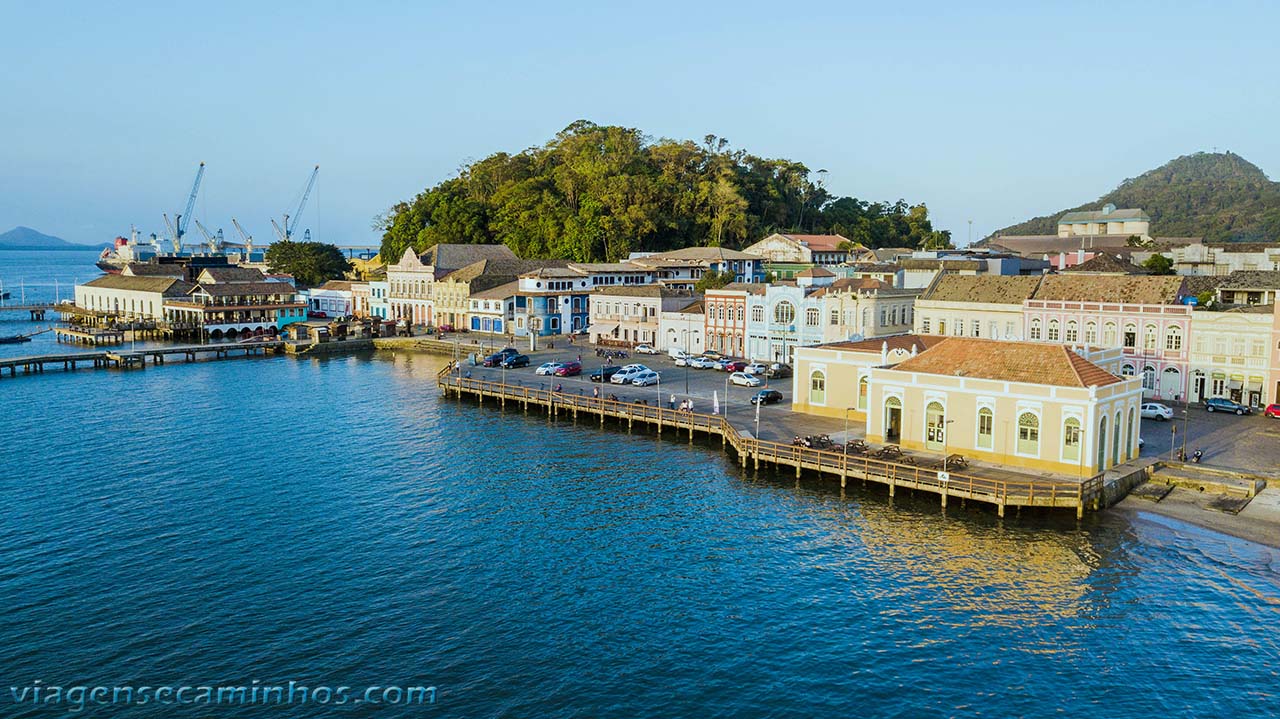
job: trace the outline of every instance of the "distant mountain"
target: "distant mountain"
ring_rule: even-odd
[[[1180,157],[1137,177],[1124,180],[1117,188],[1094,201],[998,230],[995,234],[1012,235],[1056,234],[1057,219],[1069,211],[1097,209],[1110,202],[1118,208],[1142,208],[1151,218],[1151,235],[1157,237],[1204,237],[1206,241],[1280,241],[1280,183],[1271,181],[1259,168],[1235,153],[1201,153]]]
[[[97,249],[105,245],[87,245],[72,243],[57,237],[46,235],[28,227],[19,226],[0,235],[0,249],[13,250],[82,250]]]

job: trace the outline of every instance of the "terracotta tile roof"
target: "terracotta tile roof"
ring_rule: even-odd
[[[593,289],[592,294],[629,297],[653,297],[664,298],[684,296],[694,296],[691,292],[658,284],[646,284],[643,285],[604,286]]]
[[[504,299],[515,296],[518,292],[518,281],[512,281],[491,288],[480,291],[472,291],[469,296],[476,299]]]
[[[974,259],[948,258],[902,258],[898,263],[903,269],[912,270],[944,269],[951,270],[975,270],[982,269],[985,264],[982,260]]]
[[[895,366],[895,370],[927,374],[957,376],[1030,384],[1069,387],[1104,386],[1124,381],[1083,358],[1065,345],[1048,343],[1014,342],[974,338],[946,337],[926,351]]]
[[[255,268],[232,266],[223,266],[221,267],[206,267],[201,269],[198,275],[207,275],[212,283],[250,282],[262,281],[264,277],[261,271]]]
[[[845,266],[851,268],[851,271],[858,273],[876,273],[880,274],[895,273],[900,269],[899,265],[891,263],[856,263]]]
[[[165,276],[131,276],[119,274],[107,274],[82,284],[87,287],[158,293],[169,297],[185,295],[193,286],[177,278]]]
[[[793,275],[798,278],[836,277],[835,273],[822,267],[814,266]]]
[[[1217,286],[1222,289],[1280,289],[1280,271],[1266,271],[1242,270],[1233,272],[1223,277]]]
[[[1034,296],[1036,300],[1093,302],[1102,301],[1119,302],[1133,304],[1176,304],[1183,293],[1184,278],[1180,276],[1152,276],[1064,274],[1045,276]]]
[[[346,291],[350,291],[353,283],[350,281],[334,280],[330,280],[315,289],[323,290]]]
[[[212,296],[242,296],[283,295],[292,298],[296,293],[295,289],[286,283],[265,281],[258,282],[210,283],[197,285],[191,292],[201,291]]]
[[[673,260],[690,261],[763,261],[764,257],[736,250],[720,247],[706,246],[708,247],[690,247],[659,253],[636,259],[640,262]]]
[[[704,300],[699,299],[676,311],[683,314],[705,314]]]
[[[886,337],[867,339],[855,341],[842,341],[818,345],[819,348],[852,351],[858,351],[879,353],[886,344],[889,351],[900,350],[922,352],[949,338],[941,335],[929,335],[901,334]]]
[[[767,286],[763,283],[755,283],[733,282],[724,286],[721,290],[743,292],[750,294],[754,294],[761,295],[765,294]],[[717,289],[708,289],[707,294],[715,293]]]
[[[434,268],[438,277],[484,259],[517,259],[515,255],[507,246],[499,244],[491,245],[442,243],[433,246],[421,254],[420,259],[423,264]]]
[[[933,287],[920,298],[924,300],[977,303],[1020,305],[1025,300],[1034,296],[1042,278],[1038,275],[1024,276],[980,275],[973,276],[959,275],[941,275]]]
[[[823,235],[801,234],[791,234],[781,233],[782,236],[803,244],[813,251],[824,252],[835,252],[844,250],[839,250],[838,244],[850,241],[841,235]]]
[[[1190,275],[1184,277],[1184,286],[1183,290],[1186,295],[1198,295],[1205,292],[1211,292],[1217,289],[1221,282],[1226,277],[1222,276],[1208,276]]]
[[[1115,256],[1108,252],[1101,252],[1082,263],[1068,267],[1062,270],[1063,273],[1098,274],[1137,275],[1143,275],[1150,274],[1147,270],[1125,259]]]

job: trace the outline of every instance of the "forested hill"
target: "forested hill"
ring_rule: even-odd
[[[774,232],[836,233],[867,246],[948,246],[951,234],[933,230],[925,204],[879,203],[829,195],[822,187],[821,175],[792,160],[763,158],[729,147],[728,141],[710,134],[701,142],[650,139],[635,129],[576,121],[544,145],[515,154],[497,153],[462,168],[460,174],[394,206],[375,222],[383,233],[382,256],[395,262],[410,245],[422,251],[438,243],[505,243],[518,255],[531,258],[562,258],[577,261],[617,261],[633,251],[662,251],[704,244],[741,247]]]
[[[1211,241],[1280,241],[1280,183],[1270,181],[1259,168],[1238,155],[1228,153],[1197,153],[1180,157],[1158,168],[1124,181],[1114,190],[1091,202],[1001,229],[996,234],[1012,235],[1055,234],[1057,219],[1069,211],[1097,209],[1110,202],[1119,208],[1141,208],[1152,218],[1151,235],[1158,237],[1199,236]]]

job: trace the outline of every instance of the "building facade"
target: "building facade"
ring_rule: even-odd
[[[945,338],[906,334],[881,339],[837,342],[811,347],[803,347],[795,349],[792,384],[792,407],[794,411],[866,423],[868,406],[870,371],[873,367],[894,365],[912,357]]]
[[[74,287],[74,298],[76,307],[104,315],[114,316],[126,320],[159,320],[165,317],[164,305],[166,301],[184,298],[193,286],[175,277],[155,276],[135,276],[108,274]]]
[[[1034,295],[1042,279],[1036,276],[1013,276],[983,275],[977,276],[943,275],[917,299],[914,312],[914,330],[916,334],[1000,339],[1013,341],[1024,340],[1023,303]]]
[[[1274,305],[1238,308],[1222,311],[1199,309],[1191,314],[1190,346],[1189,363],[1190,368],[1189,401],[1197,404],[1211,397],[1228,398],[1257,408],[1275,400],[1274,382],[1269,381],[1272,354],[1275,350],[1269,341],[1275,322]]]
[[[647,344],[657,347],[662,346],[661,314],[685,307],[698,298],[688,292],[657,284],[616,287],[601,287],[592,292],[589,305],[590,324],[589,329],[590,341],[594,343],[626,345]]]
[[[729,356],[744,356],[747,338],[747,310],[748,298],[762,296],[765,291],[766,285],[753,283],[731,283],[724,287],[706,291],[704,298],[704,342],[706,351],[716,351]]]
[[[704,302],[699,299],[673,311],[665,311],[660,314],[660,336],[663,342],[658,348],[663,351],[680,350],[692,355],[702,354],[705,350],[704,336],[705,328],[705,317]]]

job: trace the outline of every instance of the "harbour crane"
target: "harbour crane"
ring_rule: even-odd
[[[319,165],[316,165],[313,169],[297,209],[292,216],[288,214],[283,215],[283,223],[277,223],[273,217],[271,221],[278,238],[285,241],[291,240],[298,221],[306,205],[308,199],[313,189],[318,175]],[[309,239],[309,229],[305,239]]]
[[[182,249],[182,238],[186,233],[187,225],[192,214],[205,168],[205,162],[200,162],[184,213],[176,215],[173,222],[169,220],[167,213],[164,214],[165,224],[172,238],[175,254],[180,254]]]
[[[194,223],[198,229],[205,238],[210,250],[211,254],[216,254],[221,251],[224,237],[222,229],[220,227],[216,233],[210,233],[197,219]]]
[[[245,247],[244,255],[246,260],[250,258],[253,248],[253,237],[245,231],[235,218],[232,218],[233,225],[243,240]]]

